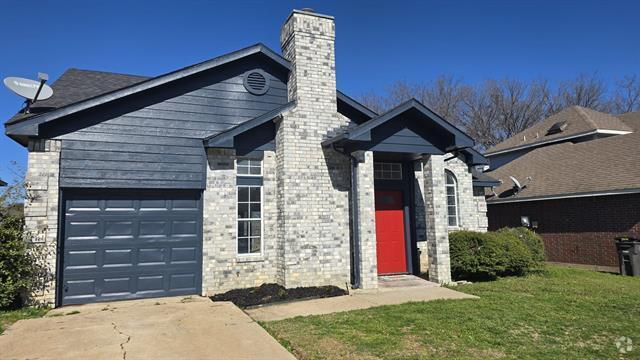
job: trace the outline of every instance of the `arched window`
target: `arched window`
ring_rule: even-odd
[[[447,209],[448,213],[448,225],[451,227],[457,227],[459,222],[458,205],[458,194],[457,181],[454,174],[447,170],[445,171],[446,181]]]

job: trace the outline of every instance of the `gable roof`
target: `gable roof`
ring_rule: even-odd
[[[0,187],[5,186],[7,186],[7,183],[1,180],[0,181]]]
[[[207,70],[214,68],[245,57],[258,54],[263,55],[285,68],[289,69],[289,62],[262,44],[257,44],[252,46],[217,57],[209,60],[174,71],[138,82],[131,85],[71,103],[44,113],[31,116],[15,121],[5,126],[9,126],[28,121],[31,122],[35,120],[38,124],[49,121],[100,105],[109,102],[158,86]]]
[[[361,124],[323,142],[323,146],[328,146],[337,142],[352,141],[367,141],[371,140],[371,131],[375,128],[387,122],[397,118],[407,111],[414,110],[435,123],[442,128],[452,133],[463,147],[471,147],[475,144],[474,139],[432,111],[424,105],[415,99],[410,99],[383,114],[373,118],[371,120]]]
[[[627,133],[633,130],[624,123],[624,122],[612,115],[579,106],[572,106],[557,113],[521,132],[488,149],[485,153],[486,156],[490,156],[508,152],[532,147],[551,142],[555,142],[577,137],[598,133]],[[549,130],[555,123],[566,123],[566,129],[560,132],[548,134]]]
[[[582,196],[606,193],[640,192],[640,164],[636,160],[640,151],[640,130],[629,134],[613,136],[577,143],[566,142],[544,147],[537,148],[522,156],[486,174],[503,182],[495,190],[499,196],[487,199],[492,203]],[[617,120],[628,129],[640,129],[640,111],[619,116]],[[533,178],[517,195],[512,192],[513,185],[508,176],[513,176],[522,183],[527,184],[526,177]]]
[[[211,69],[248,56],[257,55],[263,56],[274,62],[284,70],[289,71],[291,63],[261,43],[165,74],[155,77],[138,76],[88,70],[69,69],[57,80],[52,85],[55,94],[49,99],[38,102],[31,108],[32,112],[28,114],[18,113],[5,123],[6,133],[19,142],[19,136],[14,136],[13,130],[21,129],[57,119],[61,117],[115,100],[207,70]],[[341,92],[337,91],[336,97],[339,111],[349,117],[353,117],[356,122],[367,121],[377,114]]]

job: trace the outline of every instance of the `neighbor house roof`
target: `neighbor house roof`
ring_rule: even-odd
[[[603,133],[616,134],[630,132],[631,128],[618,118],[612,115],[579,106],[571,106],[521,132],[488,149],[484,155],[489,156],[536,146],[547,143],[561,141],[572,138],[599,133]],[[556,123],[560,127],[565,127],[561,131],[553,133],[548,132]]]
[[[640,192],[640,164],[637,160],[640,149],[640,111],[616,117],[618,128],[635,132],[576,143],[564,142],[534,149],[522,156],[486,174],[503,182],[495,190],[497,196],[488,199],[489,202],[506,202],[582,196],[636,192]],[[513,190],[513,184],[508,176],[514,176],[525,187],[516,194]]]
[[[1,180],[0,181],[0,186],[7,186],[7,183]]]

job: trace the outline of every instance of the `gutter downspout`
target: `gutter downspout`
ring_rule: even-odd
[[[351,178],[351,222],[352,238],[350,242],[351,260],[351,270],[352,284],[353,288],[361,288],[361,280],[360,276],[361,272],[360,265],[360,254],[359,250],[360,246],[360,236],[358,228],[359,221],[358,208],[359,204],[358,199],[358,184],[357,179],[358,159],[352,155],[339,150],[335,147],[335,143],[331,143],[331,148],[338,153],[350,158]]]

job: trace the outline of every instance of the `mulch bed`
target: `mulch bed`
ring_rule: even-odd
[[[307,287],[302,287],[287,289],[280,285],[276,284],[264,284],[258,287],[231,290],[225,293],[215,295],[211,297],[211,301],[230,301],[242,308],[266,304],[296,300],[318,298],[323,298],[347,295],[348,291],[335,286]]]

